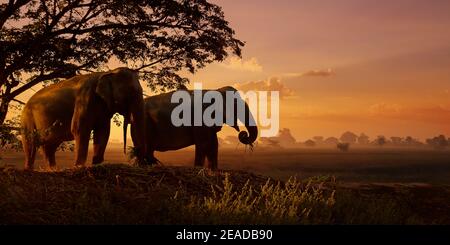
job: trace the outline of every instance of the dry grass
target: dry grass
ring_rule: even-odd
[[[206,170],[182,167],[160,167],[139,168],[121,164],[110,164],[88,168],[67,170],[58,172],[26,172],[9,168],[0,168],[0,224],[353,224],[357,223],[376,224],[442,223],[442,220],[431,219],[426,221],[415,215],[418,211],[404,205],[403,199],[393,198],[396,194],[388,191],[381,195],[362,192],[339,187],[332,178],[316,178],[304,181],[293,178],[286,182],[279,182],[269,178],[241,171],[210,172]]]

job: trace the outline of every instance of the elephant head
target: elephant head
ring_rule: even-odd
[[[112,114],[117,112],[124,116],[124,151],[126,148],[126,136],[127,126],[131,121],[131,134],[133,143],[137,154],[138,162],[142,163],[145,152],[145,125],[143,91],[138,78],[138,74],[136,71],[126,68],[119,68],[102,75],[99,79],[96,89],[96,93],[105,101],[109,111]]]
[[[229,86],[218,89],[218,90],[222,95],[224,99],[224,110],[223,108],[225,122],[235,129],[239,133],[238,138],[241,143],[247,145],[252,145],[256,141],[258,134],[258,127],[256,126],[256,122],[251,112],[247,103],[240,97],[238,92],[234,87]],[[233,114],[228,113],[226,108],[228,100],[233,102],[230,106],[234,106]],[[238,124],[237,125],[238,120],[242,122],[246,128],[248,132],[244,131],[240,131]],[[242,109],[243,109],[242,113],[237,113]],[[233,95],[233,98],[228,97]]]

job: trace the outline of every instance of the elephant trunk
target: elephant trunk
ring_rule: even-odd
[[[246,128],[248,132],[242,131],[238,134],[238,138],[241,143],[246,145],[250,145],[254,143],[256,141],[258,134],[258,129],[255,121],[252,114],[251,113],[247,104],[245,104],[245,110],[246,118],[240,118],[241,121],[243,121]]]
[[[244,131],[242,131],[238,134],[238,138],[241,143],[247,145],[249,145],[255,142],[257,138],[258,132],[257,126],[246,126],[248,133]]]

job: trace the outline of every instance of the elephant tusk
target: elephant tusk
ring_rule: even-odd
[[[123,151],[124,149],[124,153],[126,156],[126,149],[127,141],[126,143],[127,139],[126,138],[127,134],[127,130],[130,119],[129,118],[129,114],[127,113],[123,114],[127,116],[124,116],[123,134],[124,147]]]

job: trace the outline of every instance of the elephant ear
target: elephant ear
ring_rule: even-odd
[[[105,74],[100,77],[96,87],[96,93],[105,101],[107,105],[109,110],[112,111],[113,109],[114,102],[113,89],[113,81],[112,83],[113,78],[113,74],[112,73],[108,73],[106,74]]]

